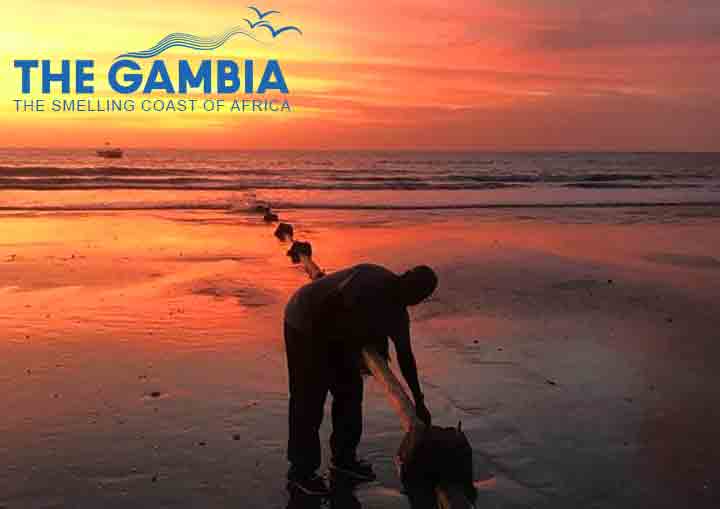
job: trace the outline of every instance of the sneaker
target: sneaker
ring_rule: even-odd
[[[311,496],[325,497],[330,495],[330,491],[324,479],[315,473],[303,475],[292,473],[288,473],[288,490],[296,490],[306,495]]]
[[[371,464],[365,461],[356,459],[351,459],[353,460],[341,461],[333,460],[330,465],[330,471],[333,473],[343,475],[348,478],[353,480],[365,482],[373,481],[377,478],[374,472]]]

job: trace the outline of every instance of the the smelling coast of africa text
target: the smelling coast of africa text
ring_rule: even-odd
[[[167,112],[218,112],[242,113],[277,112],[292,112],[292,107],[287,99],[276,99],[239,97],[234,99],[211,98],[187,98],[177,99],[173,98],[117,99],[104,98],[82,99],[56,98],[50,99],[13,99],[16,112],[29,113],[59,112],[90,113]]]

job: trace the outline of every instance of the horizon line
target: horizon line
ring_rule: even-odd
[[[128,147],[116,146],[124,151],[159,151],[210,152],[350,152],[409,152],[432,153],[504,153],[508,154],[537,153],[546,153],[550,154],[567,153],[612,154],[720,154],[720,150],[699,150],[637,149],[618,149],[550,148],[531,148],[533,147],[508,149],[498,148],[439,147],[427,148],[379,148],[332,148],[320,147],[298,148],[218,148],[154,147]],[[41,150],[52,151],[75,150],[80,151],[84,150],[91,151],[97,150],[100,146],[79,146],[57,147],[25,145],[0,146],[0,150]]]

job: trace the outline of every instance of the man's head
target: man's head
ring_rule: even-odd
[[[400,301],[406,306],[412,306],[418,304],[430,296],[436,288],[438,283],[438,279],[434,271],[429,266],[417,266],[401,275],[399,279],[397,294]]]

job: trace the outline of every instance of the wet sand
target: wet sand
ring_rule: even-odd
[[[462,423],[474,447],[480,507],[711,507],[718,495],[720,448],[720,376],[715,366],[719,351],[720,223],[716,208],[677,208],[347,212],[290,210],[281,212],[315,247],[317,261],[329,271],[363,261],[379,262],[399,271],[418,263],[432,264],[442,283],[433,300],[413,310],[413,332],[423,384],[437,425]],[[0,223],[0,378],[0,508],[109,507],[288,507],[289,499],[284,490],[287,388],[280,324],[284,302],[306,277],[284,257],[284,250],[258,216],[218,211],[4,214]],[[366,394],[366,430],[360,452],[374,462],[380,480],[356,491],[357,502],[364,508],[407,508],[391,461],[403,433],[377,386],[370,380]],[[354,507],[352,498],[338,502],[335,507]]]

